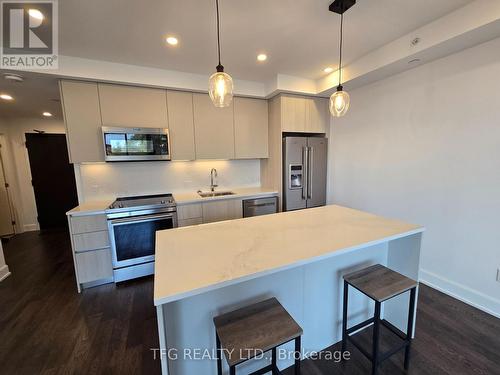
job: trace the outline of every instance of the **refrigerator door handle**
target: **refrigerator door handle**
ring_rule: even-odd
[[[308,147],[308,151],[307,154],[308,158],[307,160],[308,164],[307,169],[307,181],[308,185],[307,192],[307,197],[308,199],[312,199],[312,193],[313,185],[312,187],[313,179],[313,171],[314,167],[313,163],[314,149],[313,147]]]
[[[307,199],[307,195],[308,183],[307,178],[308,180],[308,167],[307,169],[308,161],[308,148],[303,146],[302,151],[302,162],[304,170],[303,171],[302,193],[302,199],[305,200]]]

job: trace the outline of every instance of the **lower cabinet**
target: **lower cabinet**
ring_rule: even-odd
[[[191,204],[181,205],[177,206],[178,226],[183,227],[192,225],[203,224],[202,211],[202,203],[195,203]]]
[[[208,202],[203,202],[203,223],[207,223],[219,221],[235,219],[242,218],[242,199],[229,199],[225,200],[221,200]]]
[[[113,277],[113,270],[110,249],[100,249],[102,250],[88,251],[75,254],[75,258],[78,275],[78,280],[80,284],[88,283]]]
[[[181,205],[177,206],[178,224],[179,227],[187,226],[220,221],[242,218],[242,199],[225,199],[223,200],[209,201],[205,202]]]
[[[78,216],[68,216],[76,278],[78,293],[83,287],[91,285],[98,285],[113,281],[113,270],[111,250],[108,230],[106,216],[102,214]]]
[[[178,227],[184,227],[189,226],[202,224],[203,223],[203,219],[202,217],[198,217],[196,218],[184,219],[178,220]]]
[[[233,198],[231,199],[226,199],[206,201],[201,203],[186,204],[177,206],[178,222],[178,226],[181,227],[206,223],[228,220],[238,219],[243,217],[243,198]],[[270,198],[273,196],[266,196],[260,198]]]

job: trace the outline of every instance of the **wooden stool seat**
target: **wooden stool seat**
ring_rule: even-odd
[[[344,276],[342,338],[342,352],[345,352],[349,340],[366,357],[372,362],[372,375],[377,374],[379,364],[401,350],[405,350],[404,368],[408,370],[409,366],[416,297],[418,282],[381,265],[377,264]],[[410,292],[408,321],[405,334],[385,319],[381,319],[381,306],[383,302],[408,291]],[[349,328],[347,320],[348,314],[348,285],[350,285],[375,301],[374,316]],[[384,353],[380,353],[380,325],[382,325],[400,339],[398,345]],[[366,328],[373,324],[373,332],[372,351],[368,351],[356,340],[354,335],[361,330]]]
[[[377,264],[344,276],[344,280],[348,282],[352,286],[360,291],[372,299],[378,302],[382,302],[412,289],[417,286],[417,282],[388,268],[381,265]]]
[[[263,374],[270,371],[274,374],[280,374],[276,364],[276,347],[295,339],[295,351],[300,353],[300,343],[303,330],[283,307],[276,298],[272,298],[216,317],[214,321],[216,332],[218,354],[218,374],[222,374],[221,350],[223,351],[230,369],[230,374],[235,374],[237,365],[268,351],[272,350],[272,364],[260,370],[254,374]],[[300,370],[300,356],[295,361],[295,373],[298,374]]]

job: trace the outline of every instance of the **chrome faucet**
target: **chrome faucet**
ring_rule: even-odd
[[[214,168],[212,168],[210,174],[211,183],[210,188],[212,192],[214,192],[216,187],[218,187],[216,179],[217,179],[217,170]],[[214,182],[215,180],[215,184]]]

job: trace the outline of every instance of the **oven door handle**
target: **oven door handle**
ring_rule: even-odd
[[[110,220],[111,225],[127,224],[136,223],[147,222],[162,219],[170,218],[174,218],[176,214],[177,213],[167,213],[169,214],[150,215],[140,216],[130,217],[118,219],[114,219]]]

